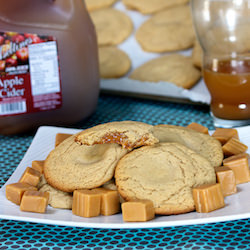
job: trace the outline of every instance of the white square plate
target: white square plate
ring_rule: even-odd
[[[238,191],[236,194],[226,197],[225,200],[226,205],[224,208],[208,213],[201,213],[193,212],[181,215],[167,216],[158,216],[153,220],[141,223],[133,223],[123,222],[121,214],[109,216],[100,216],[92,218],[84,218],[73,215],[70,210],[56,209],[49,206],[45,214],[32,213],[20,211],[18,206],[7,200],[5,196],[5,186],[8,184],[17,182],[27,166],[31,166],[31,162],[34,160],[44,160],[50,151],[54,148],[55,139],[56,133],[68,133],[72,134],[80,131],[79,130],[56,127],[43,126],[39,128],[31,144],[24,157],[10,178],[0,190],[0,218],[14,220],[49,224],[80,227],[97,228],[145,228],[164,227],[185,225],[209,223],[216,222],[220,222],[239,219],[250,218],[250,200],[249,196],[250,186],[250,182],[248,183],[237,185]],[[239,135],[242,142],[249,146],[250,144],[250,126],[238,128]]]

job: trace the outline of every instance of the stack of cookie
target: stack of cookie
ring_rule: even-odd
[[[161,124],[153,126],[145,123],[132,121],[123,121],[121,122],[112,122],[98,125],[73,135],[61,134],[56,135],[55,147],[44,161],[33,160],[31,168],[27,167],[19,181],[6,186],[6,198],[19,206],[22,211],[44,213],[48,204],[55,208],[71,209],[74,215],[89,217],[119,213],[122,207],[123,221],[146,221],[154,218],[155,214],[162,215],[175,215],[195,211],[205,213],[221,208],[225,206],[224,197],[237,193],[237,184],[245,183],[250,181],[250,174],[247,151],[248,147],[239,140],[238,130],[234,129],[225,129],[219,128],[210,136],[207,128],[194,122],[186,127]]]
[[[41,191],[50,191],[50,204],[55,207],[70,208],[68,200],[73,198],[71,194],[74,190],[104,187],[110,189],[117,189],[121,197],[121,201],[130,201],[136,199],[153,201],[155,213],[164,215],[177,214],[193,211],[195,207],[192,192],[193,188],[202,184],[216,184],[215,166],[220,166],[224,157],[220,142],[207,134],[203,134],[187,128],[177,126],[163,125],[154,126],[140,122],[128,121],[114,122],[98,125],[71,136],[63,141],[51,151],[44,163],[44,176],[48,183],[42,186]],[[60,194],[60,204],[51,202]]]
[[[197,83],[201,76],[200,68],[201,62],[201,52],[196,49],[193,52],[193,56],[184,56],[181,52],[194,47],[196,41],[192,21],[190,8],[188,4],[189,0],[139,0],[135,1],[131,0],[122,0],[121,3],[129,10],[133,10],[144,16],[145,20],[139,27],[135,27],[132,17],[119,10],[114,7],[115,0],[87,0],[86,4],[96,29],[99,49],[99,61],[101,78],[115,78],[127,76],[131,79],[137,80],[143,82],[157,82],[161,81],[165,82],[169,82],[183,88],[190,89]],[[136,67],[131,66],[133,63],[126,52],[119,48],[122,43],[129,39],[134,39],[140,48],[146,53],[155,54],[154,59],[149,59],[142,64]]]

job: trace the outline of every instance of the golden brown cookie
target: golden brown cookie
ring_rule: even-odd
[[[195,39],[195,35],[192,22],[190,7],[187,5],[183,5],[162,11],[154,15],[140,26],[136,33],[136,38],[138,42],[145,51],[152,52],[158,52],[156,53],[175,51],[186,49],[192,47],[194,43]]]
[[[141,81],[156,82],[162,81],[172,83],[180,87],[186,88],[188,89],[195,85],[201,76],[201,72],[193,65],[191,57],[187,57],[179,54],[173,54],[169,55],[165,55],[147,62],[133,71],[129,77],[129,78]]]
[[[86,7],[88,11],[92,11],[103,8],[111,7],[117,0],[85,0]]]
[[[75,140],[75,134],[61,143],[53,150],[50,153],[46,159],[44,165],[44,174],[47,181],[51,186],[62,191],[68,192],[72,192],[76,189],[89,189],[98,187],[112,179],[116,165],[120,158],[126,154],[128,151],[117,144],[108,144],[88,146],[79,144]]]
[[[152,146],[145,146],[134,150],[123,157],[119,162],[115,171],[115,178],[117,187],[119,192],[126,201],[137,199],[146,199],[151,200],[154,204],[156,214],[162,214],[167,215],[184,213],[189,212],[194,210],[194,201],[192,195],[192,188],[199,185],[207,183],[215,183],[216,179],[215,172],[213,167],[208,160],[186,147],[177,143],[159,143]]]
[[[176,142],[186,146],[202,156],[208,160],[214,166],[212,167],[220,166],[222,162],[223,158],[223,154],[222,149],[220,142],[211,136],[206,134],[201,133],[188,128],[179,126],[169,125],[161,124],[163,125],[158,125],[154,126],[153,131],[154,136],[158,138],[160,142]]]
[[[158,142],[158,138],[154,137],[151,131],[153,126],[142,122],[132,121],[121,121],[117,122],[112,122],[101,124],[85,130],[78,134],[75,140],[81,144],[87,145],[104,144],[114,144],[114,143],[122,145],[122,147],[131,150],[131,149],[147,145],[152,145]]]
[[[161,11],[166,8],[171,8],[177,5],[185,4],[186,3],[190,1],[188,0],[123,0],[123,3],[127,8],[137,10],[143,14],[152,14]]]
[[[114,178],[112,178],[112,179],[102,185],[102,187],[110,190],[117,190],[117,189]]]
[[[192,53],[192,61],[194,65],[195,66],[201,69],[202,67],[202,60],[203,52],[201,47],[198,41],[196,39]]]
[[[125,75],[129,70],[131,66],[131,61],[128,55],[123,51],[115,47],[111,46],[107,47],[100,47],[99,50],[99,64],[100,74],[101,78],[118,78]]]
[[[66,209],[72,209],[73,196],[72,193],[70,193],[64,192],[54,188],[48,184],[44,184],[39,190],[39,191],[48,192],[49,194],[49,200],[48,204],[53,207],[55,208]]]
[[[128,38],[131,33],[133,30],[133,24],[131,20],[127,15],[120,11],[112,8],[104,8],[106,9],[102,9],[91,12],[90,15],[96,29],[97,35],[98,45],[101,46],[113,45],[117,45],[121,43],[127,38]]]

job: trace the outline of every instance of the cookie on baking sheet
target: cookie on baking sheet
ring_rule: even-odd
[[[111,46],[107,46],[109,47],[100,47],[99,50],[99,66],[100,74],[101,78],[118,78],[125,75],[130,69],[131,65],[131,61],[128,55],[123,51],[118,48]]]
[[[85,0],[86,7],[88,11],[92,11],[103,8],[111,7],[117,0]]]
[[[216,178],[214,168],[207,159],[184,146],[177,143],[159,143],[152,146],[145,146],[134,150],[123,157],[119,162],[115,171],[115,179],[118,190],[122,197],[127,201],[134,199],[146,199],[151,200],[154,204],[156,214],[161,214],[166,215],[186,213],[194,210],[194,201],[192,195],[192,188],[199,185],[209,183],[216,183]]]
[[[72,209],[73,196],[72,193],[70,193],[64,192],[54,188],[48,184],[44,184],[39,190],[39,191],[48,192],[49,194],[49,199],[48,204],[53,207],[55,208],[66,209]]]
[[[132,121],[119,121],[117,122],[112,122],[101,124],[85,130],[81,132],[77,135],[75,140],[81,144],[87,145],[104,144],[114,143],[122,145],[122,147],[130,150],[142,146],[148,145],[152,145],[160,141],[155,137],[154,137],[151,131],[153,128],[153,126],[142,122]]]
[[[120,158],[127,153],[127,150],[116,144],[108,144],[88,146],[79,144],[75,140],[75,135],[74,135],[65,140],[50,152],[44,163],[44,174],[47,181],[51,186],[62,191],[68,192],[72,192],[76,189],[88,189],[98,187],[110,180],[113,176],[116,165]]]
[[[169,55],[166,55],[149,61],[137,68],[130,74],[129,78],[141,81],[156,82],[162,81],[172,83],[180,87],[188,89],[195,85],[200,78],[201,74],[200,70],[193,66],[191,57],[187,57],[179,54],[173,54]]]
[[[195,66],[201,69],[202,67],[202,58],[203,52],[201,47],[197,39],[194,44],[194,47],[192,53],[192,61],[194,65]]]
[[[123,0],[123,3],[127,8],[137,10],[143,14],[150,14],[155,13],[159,11],[161,11],[166,8],[170,8],[174,6],[184,4],[190,1],[188,0]]]
[[[103,9],[100,9],[89,13],[94,24],[97,34],[98,45],[100,46],[117,45],[121,43],[127,38],[129,37],[133,30],[133,24],[131,20],[127,15],[120,11],[112,8],[107,8]]]
[[[223,157],[223,153],[221,145],[219,141],[209,135],[198,132],[188,128],[179,126],[169,125],[161,124],[163,125],[158,125],[154,126],[153,131],[154,136],[158,138],[160,142],[176,142],[186,146],[202,156],[208,160],[214,167],[219,166],[222,164]]]
[[[148,52],[155,52],[159,53],[164,52],[169,52],[181,50],[189,48],[193,46],[195,39],[195,33],[193,27],[190,8],[188,5],[182,5],[176,7],[159,12],[154,15],[149,19],[142,24],[138,29],[135,36],[137,41],[141,45],[142,49]]]

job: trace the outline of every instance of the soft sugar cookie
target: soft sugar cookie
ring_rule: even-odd
[[[44,175],[48,183],[53,187],[62,191],[68,192],[72,192],[77,189],[89,189],[99,187],[111,179],[112,179],[116,165],[120,158],[125,155],[128,151],[117,144],[108,144],[88,146],[79,144],[75,140],[75,134],[61,143],[53,150],[50,153],[46,159],[44,165]]]
[[[101,78],[118,78],[125,75],[130,69],[131,65],[131,61],[128,55],[123,51],[117,48],[112,46],[108,47],[100,47],[99,50],[99,64],[100,74]]]
[[[160,142],[176,142],[181,144],[191,149],[205,158],[211,163],[213,167],[219,166],[222,164],[223,156],[222,146],[218,140],[209,135],[201,133],[185,127],[170,125],[163,124],[154,126],[153,131],[154,136],[159,139]]]
[[[142,24],[137,31],[135,36],[138,42],[145,51],[152,52],[158,52],[156,53],[175,51],[186,49],[192,47],[194,43],[195,39],[195,33],[193,27],[190,8],[188,5],[182,5],[169,9],[165,10],[155,14],[149,19]]]
[[[88,11],[92,11],[103,8],[111,7],[117,0],[85,0],[86,7]]]
[[[64,192],[54,188],[48,184],[44,184],[39,190],[40,191],[49,193],[49,200],[48,204],[53,207],[55,208],[66,209],[72,209],[73,195],[74,194],[70,193]]]
[[[166,8],[169,8],[189,2],[189,0],[123,0],[123,3],[127,8],[137,10],[143,14],[152,14],[162,10]]]
[[[97,35],[98,45],[101,46],[113,45],[117,45],[121,43],[127,38],[128,38],[131,33],[133,29],[133,24],[131,20],[127,15],[120,11],[112,8],[107,8],[98,10],[89,13],[96,29]]]
[[[149,124],[141,122],[133,121],[120,121],[116,122],[111,122],[98,125],[85,130],[81,132],[77,135],[75,140],[81,144],[87,145],[104,144],[119,144],[123,147],[129,150],[139,147],[147,145],[153,145],[159,141],[152,133],[153,126]]]
[[[129,78],[141,81],[157,82],[162,81],[172,83],[180,87],[186,88],[188,89],[195,85],[200,78],[201,74],[200,70],[193,66],[191,57],[187,57],[179,54],[172,54],[170,55],[166,55],[149,61],[137,68],[130,74]]]
[[[115,179],[118,190],[122,197],[127,201],[135,199],[145,199],[150,200],[153,202],[156,214],[161,214],[165,215],[178,214],[189,212],[195,210],[194,201],[192,195],[192,188],[199,185],[209,183],[216,183],[216,178],[214,169],[210,162],[200,155],[182,145],[175,143],[159,143],[152,146],[145,146],[134,150],[123,157],[119,162],[115,171]]]
[[[196,40],[194,46],[192,53],[192,59],[194,66],[195,66],[201,69],[202,67],[202,62],[203,52],[201,47],[198,41],[199,40]]]

